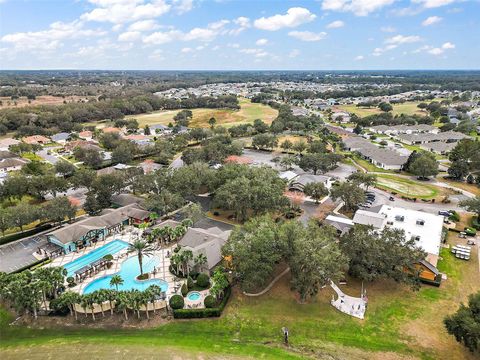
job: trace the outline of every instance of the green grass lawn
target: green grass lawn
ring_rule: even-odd
[[[392,114],[395,115],[393,116],[402,114],[411,115],[415,114],[424,116],[427,115],[427,112],[420,109],[416,106],[421,102],[411,101],[413,102],[406,102],[402,104],[392,104],[393,108]],[[361,117],[363,117],[375,114],[381,113],[381,110],[376,107],[369,108],[363,107],[358,107],[352,104],[350,105],[342,105],[336,106],[340,109],[348,112],[353,113]]]
[[[391,174],[395,171],[383,169],[379,167],[376,166],[368,161],[357,156],[354,156],[353,159],[358,165],[369,172],[377,172]]]
[[[446,333],[442,322],[445,315],[454,312],[461,301],[465,301],[468,295],[480,289],[480,281],[476,248],[470,261],[459,260],[452,256],[448,249],[442,249],[437,267],[448,276],[439,288],[424,285],[417,292],[391,281],[378,281],[374,283],[365,283],[369,302],[365,320],[355,319],[339,312],[330,305],[332,291],[329,287],[322,289],[315,299],[306,304],[299,304],[295,294],[290,290],[289,275],[285,276],[266,294],[257,298],[248,298],[236,289],[221,318],[213,319],[185,320],[157,323],[150,328],[146,319],[139,321],[132,317],[122,328],[107,324],[100,328],[93,328],[93,321],[80,318],[82,325],[74,326],[68,317],[69,325],[61,326],[51,318],[35,327],[13,326],[7,325],[15,318],[0,309],[0,326],[1,330],[0,357],[7,359],[64,358],[66,354],[75,354],[74,359],[114,359],[128,357],[134,359],[152,358],[167,359],[238,359],[242,358],[281,359],[313,358],[322,359],[375,359],[460,359],[473,360],[474,356],[467,351]],[[348,285],[341,288],[349,295],[359,296],[362,283],[348,278]],[[284,325],[290,330],[290,346],[287,350],[282,344],[281,329]],[[450,245],[458,243],[457,233],[449,233],[448,241]]]
[[[193,117],[190,123],[190,127],[199,127],[206,128],[210,127],[208,120],[213,116],[217,121],[217,125],[221,125],[227,127],[240,124],[251,123],[256,119],[260,119],[269,124],[277,117],[278,111],[268,106],[257,103],[253,103],[249,100],[244,98],[238,100],[241,107],[238,111],[227,109],[207,109],[203,108],[197,109],[192,109]],[[162,124],[167,125],[173,122],[173,118],[179,110],[169,110],[167,111],[158,111],[145,114],[133,115],[126,117],[136,119],[142,128],[148,124]]]
[[[440,196],[444,196],[449,193],[448,189],[438,187],[424,182],[392,175],[385,175],[377,175],[377,187],[389,191],[394,191],[401,195],[423,199],[429,199],[436,198]]]

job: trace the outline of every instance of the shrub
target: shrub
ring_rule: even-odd
[[[49,303],[49,308],[53,311],[55,315],[66,315],[70,312],[68,305],[60,298],[54,298],[56,299],[52,299]]]
[[[206,308],[213,308],[216,304],[216,300],[214,296],[210,295],[208,295],[204,300],[204,304]]]
[[[183,309],[184,305],[184,300],[182,296],[177,294],[175,295],[174,295],[170,298],[169,303],[170,307],[175,310],[179,309]]]
[[[197,280],[197,285],[203,288],[207,288],[210,284],[210,278],[207,274],[203,273],[202,273],[198,275]]]
[[[478,217],[473,217],[472,220],[472,227],[477,230],[480,230],[480,223]]]
[[[465,227],[464,232],[469,236],[475,236],[476,234],[476,229],[475,229],[471,227]]]
[[[38,225],[34,228],[23,232],[19,232],[14,234],[5,236],[0,239],[0,245],[9,243],[14,241],[17,240],[31,236],[40,232],[44,231],[53,227],[52,225],[48,223],[49,224],[44,224]]]
[[[455,211],[451,211],[450,213],[449,220],[454,221],[452,222],[456,222],[460,221],[460,215]]]
[[[189,290],[193,289],[194,285],[194,279],[193,281],[192,277],[188,276],[187,281],[187,286]]]
[[[68,276],[66,280],[67,282],[69,287],[74,287],[76,285],[75,280],[73,277],[69,276],[69,278]]]
[[[225,290],[224,297],[221,302],[216,308],[194,309],[175,309],[173,312],[174,318],[181,319],[196,318],[219,317],[223,311],[223,310],[227,303],[231,293],[231,288],[227,287]]]
[[[108,254],[104,256],[103,255],[103,259],[107,261],[112,261],[113,259],[113,255],[109,254]]]
[[[188,291],[188,289],[187,284],[184,283],[181,288],[181,292],[184,298],[187,295]]]

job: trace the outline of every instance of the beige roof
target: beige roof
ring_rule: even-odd
[[[90,217],[72,224],[65,226],[50,233],[46,236],[52,236],[64,244],[81,239],[90,230],[106,228],[122,223],[125,219],[132,218],[143,220],[149,217],[149,212],[138,208],[136,203],[116,209],[109,209],[101,214],[103,215]]]
[[[382,229],[386,221],[386,217],[384,215],[377,213],[369,211],[363,210],[357,210],[354,216],[353,221],[355,224],[366,225],[370,225],[378,229]]]

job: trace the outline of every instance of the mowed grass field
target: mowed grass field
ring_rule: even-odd
[[[434,199],[440,201],[446,196],[454,194],[453,190],[433,185],[423,181],[406,178],[393,175],[385,175],[377,175],[377,182],[376,187],[390,192],[394,191],[401,195],[423,199]]]
[[[139,322],[134,316],[120,328],[96,325],[90,320],[80,319],[82,325],[69,325],[54,328],[39,324],[37,328],[11,327],[7,325],[13,318],[0,311],[2,334],[0,345],[0,358],[5,359],[43,359],[64,358],[66,354],[75,354],[75,359],[143,359],[147,358],[166,359],[292,359],[303,358],[357,360],[457,359],[474,360],[476,355],[471,354],[444,330],[443,316],[455,312],[461,301],[466,301],[469,294],[480,290],[480,280],[476,248],[470,261],[457,260],[447,249],[442,249],[440,262],[437,267],[449,277],[439,288],[423,285],[417,292],[391,281],[380,281],[364,284],[369,300],[365,321],[359,320],[339,312],[329,304],[333,293],[330,287],[323,288],[316,298],[306,304],[299,304],[296,295],[290,288],[289,275],[284,276],[267,294],[254,298],[244,296],[236,288],[221,318],[175,321],[149,327],[146,318]],[[348,285],[341,286],[344,292],[353,296],[359,296],[362,286],[361,282],[348,278]],[[288,327],[290,334],[290,345],[287,349],[282,343],[282,326]],[[465,240],[456,239],[457,234],[450,232],[448,241],[451,246]]]
[[[227,127],[241,124],[252,123],[256,119],[260,119],[269,124],[277,117],[278,111],[268,106],[257,103],[253,103],[248,99],[242,99],[238,99],[241,109],[236,111],[229,109],[205,109],[207,108],[192,109],[193,117],[189,126],[194,127],[206,128],[210,127],[208,120],[212,117],[216,118],[217,124]],[[169,110],[167,111],[160,111],[144,114],[127,116],[127,118],[136,119],[142,127],[153,124],[162,124],[167,125],[174,122],[173,118],[180,110]]]
[[[427,112],[418,108],[417,105],[421,102],[406,102],[402,104],[392,104],[393,108],[392,115],[398,115],[402,114],[411,115],[415,114],[424,116],[427,115]],[[364,117],[370,115],[381,113],[381,110],[376,107],[369,108],[363,107],[358,107],[352,104],[353,105],[340,105],[335,107],[337,108],[355,114],[361,117]]]

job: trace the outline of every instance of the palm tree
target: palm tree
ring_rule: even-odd
[[[189,275],[189,263],[193,258],[193,252],[190,250],[183,250],[180,254],[183,271],[184,275],[187,274],[187,278]]]
[[[106,298],[109,302],[110,308],[110,312],[112,316],[113,314],[113,302],[116,301],[117,297],[118,291],[109,289],[104,289]]]
[[[200,253],[194,258],[194,262],[196,267],[198,266],[199,270],[197,271],[201,272],[203,269],[203,265],[207,263],[207,258],[204,254]]]
[[[173,232],[173,228],[168,225],[166,225],[160,229],[159,234],[161,237],[163,241],[163,242],[168,244],[171,241]]]
[[[169,258],[171,259],[171,263],[176,267],[176,274],[178,277],[179,273],[179,268],[182,258],[181,260],[181,255],[179,253],[175,253]]]
[[[108,300],[108,297],[105,289],[101,289],[99,290],[98,290],[93,293],[96,303],[100,305],[102,316],[103,317],[105,317],[103,306],[103,303]]]
[[[128,248],[127,251],[129,253],[135,253],[137,254],[140,270],[140,276],[143,275],[143,257],[145,256],[149,256],[153,255],[154,249],[153,245],[141,239],[137,239],[132,243],[130,243]]]
[[[181,221],[181,225],[187,228],[192,227],[193,225],[193,221],[191,219],[187,218]]]
[[[114,274],[116,275],[113,275],[109,283],[110,287],[115,287],[117,292],[118,292],[118,288],[119,286],[124,284],[124,280],[123,279],[119,274]]]
[[[71,291],[65,291],[61,296],[62,301],[68,305],[70,312],[71,315],[74,316],[77,321],[77,313],[75,308],[75,304],[80,302],[81,297],[78,293]]]
[[[149,218],[153,224],[155,224],[157,219],[159,218],[159,215],[157,213],[153,212],[151,214],[150,212]]]
[[[156,314],[155,303],[156,298],[162,294],[162,290],[160,286],[156,285],[151,285],[143,292],[148,295],[149,299],[149,302],[152,302],[153,306],[153,311],[155,315],[155,312]]]
[[[117,293],[116,304],[117,308],[123,311],[125,319],[128,320],[128,314],[127,309],[130,301],[129,294],[129,293],[125,291],[122,291]]]

